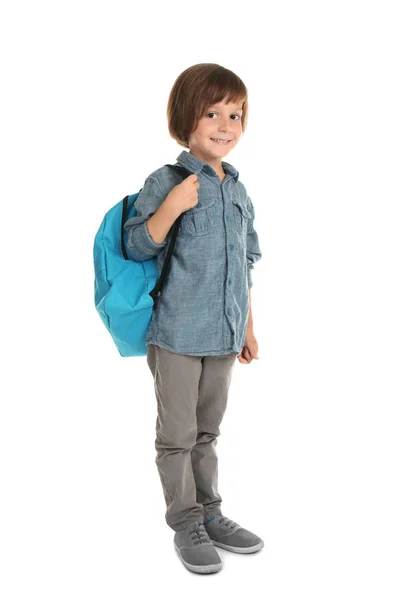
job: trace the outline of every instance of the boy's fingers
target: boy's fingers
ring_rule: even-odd
[[[251,359],[252,359],[250,350],[246,347],[244,349],[244,357],[247,361],[251,361]]]

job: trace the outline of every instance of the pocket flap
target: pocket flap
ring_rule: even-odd
[[[249,219],[250,219],[252,215],[245,205],[239,200],[236,198],[232,198],[232,203],[236,206],[237,206],[241,213],[244,218]]]
[[[187,211],[184,212],[196,212],[209,208],[215,203],[216,199],[216,198],[210,195],[205,195],[207,196],[199,196],[197,205],[196,205]]]

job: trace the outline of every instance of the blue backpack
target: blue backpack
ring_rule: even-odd
[[[146,338],[154,305],[159,296],[168,271],[169,264],[183,212],[176,220],[171,230],[171,238],[160,277],[158,271],[156,256],[142,262],[136,262],[128,257],[125,246],[124,233],[124,225],[127,220],[136,215],[135,203],[142,189],[138,192],[127,196],[111,208],[105,215],[95,237],[93,250],[94,262],[94,300],[96,309],[114,341],[121,356],[143,356],[147,355]],[[179,165],[169,165],[167,164],[185,178],[191,174]]]

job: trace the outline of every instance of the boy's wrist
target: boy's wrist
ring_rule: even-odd
[[[181,212],[177,207],[175,201],[174,203],[174,199],[167,195],[166,199],[164,201],[161,205],[168,214],[169,218],[173,219],[174,221],[180,216]]]

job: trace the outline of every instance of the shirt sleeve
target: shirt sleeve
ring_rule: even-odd
[[[149,233],[147,226],[147,221],[158,209],[167,196],[162,191],[156,178],[151,175],[146,180],[135,203],[136,211],[136,215],[128,220],[124,223],[124,229],[126,233],[126,249],[128,257],[135,262],[141,262],[158,255],[161,251],[168,243],[168,235],[161,244],[154,242]]]
[[[247,208],[251,216],[248,220],[247,225],[247,245],[246,250],[247,266],[248,286],[249,290],[253,285],[252,273],[251,272],[254,268],[254,264],[260,260],[262,256],[260,248],[259,241],[257,233],[254,228],[255,211],[250,197],[248,195],[247,200]]]

